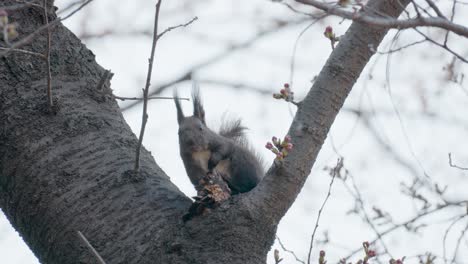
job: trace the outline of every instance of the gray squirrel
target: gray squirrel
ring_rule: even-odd
[[[177,118],[179,126],[178,134],[179,138],[180,154],[189,177],[198,192],[203,188],[201,181],[207,174],[217,172],[227,184],[232,194],[244,193],[249,191],[255,187],[264,175],[264,171],[259,158],[250,148],[246,140],[244,133],[245,127],[242,126],[240,120],[232,121],[223,124],[218,134],[206,126],[205,113],[200,96],[199,89],[195,87],[192,91],[193,109],[193,116],[185,117],[176,91],[174,93],[174,99],[177,110]]]

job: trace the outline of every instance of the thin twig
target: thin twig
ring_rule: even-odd
[[[468,222],[467,224],[463,230],[462,231],[456,243],[455,250],[454,248],[454,253],[452,258],[451,263],[452,264],[456,263],[456,261],[459,249],[461,242],[461,241],[465,235],[465,234],[468,230]]]
[[[457,165],[453,164],[452,160],[451,153],[448,153],[449,161],[449,163],[450,167],[459,168],[457,169],[464,170],[468,170],[468,168],[464,167],[461,167]]]
[[[137,97],[125,97],[114,95],[113,96],[114,98],[120,100],[124,101],[127,100],[136,100],[140,101],[145,100],[145,98]],[[150,100],[153,99],[168,99],[173,100],[177,98],[171,97],[156,96],[152,97],[148,96],[146,99]],[[176,99],[179,100],[183,100],[190,101],[190,99],[188,98],[180,98],[180,97]]]
[[[452,24],[455,16],[457,0],[453,0],[452,8],[451,13],[450,21]],[[444,38],[444,44],[442,45],[446,46],[448,41],[449,32],[451,31],[447,30]]]
[[[461,55],[457,53],[450,48],[446,45],[441,44],[434,40],[428,37],[429,36],[423,33],[423,32],[416,28],[412,29],[414,30],[419,34],[424,37],[430,42],[437,46],[441,47],[442,48],[456,57],[460,60],[465,63],[468,63],[468,59],[465,58]]]
[[[375,233],[377,238],[379,239],[381,244],[384,249],[385,253],[391,257],[389,258],[393,258],[393,257],[390,253],[387,246],[382,237],[382,234],[380,233],[375,225],[367,213],[364,206],[364,201],[358,187],[352,174],[348,174],[351,180],[353,188],[355,191],[355,198],[363,214],[364,220],[370,227],[374,232]]]
[[[453,220],[445,231],[444,234],[442,243],[443,247],[443,255],[444,263],[447,264],[447,257],[446,250],[447,252],[446,246],[446,242],[448,235],[451,230],[455,225],[457,223],[465,218],[467,216],[464,214],[459,216],[454,220]]]
[[[40,53],[29,51],[21,49],[14,49],[2,47],[0,47],[0,50],[15,52],[22,53],[22,54],[31,55],[39,57],[43,59],[46,59],[45,55]]]
[[[139,139],[136,151],[136,157],[134,171],[137,172],[139,171],[140,157],[141,148],[148,117],[147,111],[149,87],[150,87],[151,81],[155,51],[158,40],[159,35],[158,34],[158,28],[159,16],[160,8],[162,0],[159,0],[156,5],[153,34],[153,41],[151,50],[151,54],[149,59],[147,76],[145,88],[143,90],[143,107],[142,122],[140,132]]]
[[[91,251],[96,258],[100,264],[106,264],[102,257],[100,255],[89,242],[83,234],[79,231],[77,231],[77,233],[78,235],[85,244]]]
[[[14,11],[23,9],[31,7],[35,7],[42,8],[42,6],[34,3],[26,2],[28,3],[21,3],[12,5],[4,6],[0,6],[0,9],[2,9],[6,11]]]
[[[465,206],[465,205],[468,201],[458,201],[460,202],[452,203],[446,203],[430,210],[427,210],[419,213],[415,216],[406,221],[396,224],[380,233],[380,238],[378,237],[374,238],[374,239],[369,241],[370,245],[371,245],[375,244],[378,240],[387,235],[401,228],[406,227],[423,218],[429,215],[442,211],[443,209],[450,208],[453,206]],[[362,252],[362,247],[359,247],[351,252],[350,254],[345,257],[344,258],[344,259],[348,259],[360,252]]]
[[[280,245],[283,250],[284,251],[290,253],[296,260],[298,262],[305,264],[305,262],[297,257],[297,256],[294,251],[287,249],[282,242],[278,236],[276,236],[276,238],[278,241]]]
[[[421,17],[421,12],[420,14],[419,8],[416,2],[412,1],[410,2],[413,4],[413,8],[414,8],[417,15],[417,17]]]
[[[444,15],[437,6],[432,0],[426,0],[426,1],[429,5],[435,12],[439,17],[447,19],[446,18]]]
[[[162,32],[157,36],[157,39],[161,38],[163,35],[175,29],[182,27],[186,27],[191,24],[199,18],[197,17],[192,18],[191,20],[186,23],[175,26],[173,26],[169,27]]]
[[[304,28],[298,35],[294,43],[290,61],[289,84],[292,89],[293,85],[293,82],[295,70],[295,62],[297,49],[301,38],[307,31],[310,28],[322,19],[329,15],[325,14],[318,17]]]
[[[421,44],[429,40],[425,39],[427,38],[424,39],[407,44],[394,49],[392,49],[385,51],[376,51],[377,54],[381,54],[382,55],[392,53],[398,52],[402,50],[416,45]]]
[[[53,108],[52,87],[52,79],[50,61],[51,38],[51,28],[49,27],[48,12],[47,4],[47,0],[43,0],[43,6],[44,24],[47,28],[47,39],[45,55],[44,54],[46,61],[47,83],[47,95],[49,108]]]
[[[328,192],[318,212],[318,214],[313,232],[311,236],[310,244],[307,261],[307,264],[311,264],[311,255],[313,247],[314,238],[317,230],[319,221],[323,210],[325,205],[329,198],[331,194],[331,189],[335,178],[343,166],[343,159],[339,157],[336,167],[333,169],[332,178],[329,185]]]

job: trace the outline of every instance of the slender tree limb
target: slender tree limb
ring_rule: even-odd
[[[83,234],[79,231],[77,231],[77,233],[80,238],[84,243],[90,250],[96,258],[100,264],[106,264],[102,257],[100,255],[90,243]]]
[[[145,100],[145,98],[135,97],[125,97],[114,95],[113,96],[114,98],[122,101],[129,100],[136,100],[141,101]],[[172,97],[167,97],[159,96],[149,97],[149,95],[146,99],[146,100],[157,99],[163,99],[174,100],[174,98]],[[190,101],[190,99],[188,98],[177,98],[177,100],[183,100]]]
[[[273,165],[264,178],[256,188],[245,195],[248,202],[255,203],[258,210],[279,222],[296,198],[309,174],[328,132],[344,102],[362,71],[374,53],[368,46],[378,47],[389,28],[381,28],[370,27],[366,24],[354,22],[345,35],[341,39],[317,78],[309,92],[300,105],[288,133],[292,138],[294,147],[281,165]],[[375,0],[369,2],[365,7],[380,12],[384,12],[391,17],[398,17],[405,7],[409,4],[410,0]]]
[[[182,27],[186,27],[191,24],[199,18],[197,17],[195,17],[186,23],[175,26],[173,26],[169,27],[162,32],[157,36],[157,39],[161,38],[162,36],[171,31],[178,28]]]
[[[453,23],[454,17],[455,17],[456,9],[457,0],[453,0],[451,14],[450,18],[450,22]],[[442,45],[446,46],[448,41],[448,37],[450,32],[448,29],[445,34],[444,40],[444,44]]]
[[[431,0],[426,0],[426,1],[429,5],[439,17],[446,19],[445,15],[442,13],[435,3]]]
[[[468,170],[468,168],[466,167],[461,167],[457,165],[452,162],[452,158],[451,153],[448,153],[449,163],[450,167],[456,168],[462,170]]]
[[[428,27],[435,27],[445,29],[461,36],[468,37],[468,28],[464,26],[454,23],[442,17],[417,17],[412,19],[400,20],[396,18],[387,18],[368,14],[365,12],[353,12],[343,9],[338,5],[334,5],[324,2],[316,0],[295,0],[305,5],[309,5],[322,10],[330,14],[355,21],[365,23],[369,25],[379,26],[387,28],[404,29],[419,27],[423,26]]]
[[[445,231],[444,234],[442,242],[443,255],[444,263],[447,264],[448,257],[447,256],[447,247],[446,249],[447,242],[446,244],[448,236],[452,228],[460,221],[464,219],[467,215],[464,214],[457,217],[451,222]]]
[[[46,48],[45,55],[44,55],[46,63],[47,89],[47,96],[49,108],[52,108],[54,105],[52,95],[52,81],[51,68],[50,61],[51,39],[51,28],[49,27],[48,12],[47,4],[47,0],[43,0],[43,4],[42,9],[43,7],[44,24],[46,27],[46,32],[47,36],[46,41]]]
[[[162,0],[158,0],[156,6],[154,22],[153,42],[152,44],[151,53],[148,64],[148,69],[145,87],[143,90],[143,108],[142,121],[139,138],[136,151],[136,157],[134,171],[138,173],[139,169],[140,161],[140,155],[142,144],[143,139],[148,117],[147,110],[148,102],[148,98],[149,88],[151,84],[151,79],[152,75],[153,67],[155,52],[159,37],[158,30],[159,15],[161,6]]]
[[[321,214],[328,200],[331,195],[331,189],[334,182],[336,176],[339,175],[340,171],[343,167],[343,158],[339,157],[337,164],[334,169],[333,167],[331,170],[331,174],[332,178],[330,182],[327,194],[319,210],[313,232],[311,236],[310,243],[307,260],[307,264],[311,264],[311,256],[313,248],[314,240],[317,229],[319,225]]]
[[[285,252],[289,253],[294,257],[297,262],[304,264],[306,264],[305,261],[304,261],[297,257],[296,253],[294,251],[287,249],[281,240],[277,235],[276,238],[277,239],[280,246]]]
[[[42,58],[42,59],[46,59],[44,55],[44,54],[39,53],[26,50],[20,49],[14,49],[2,47],[0,47],[0,50],[14,52],[20,53],[28,55],[36,56]]]
[[[23,2],[25,3],[20,3],[12,5],[2,6],[0,6],[0,8],[6,11],[14,11],[23,9],[28,8],[33,6],[34,7],[41,8],[42,10],[42,6],[38,4],[29,2]]]

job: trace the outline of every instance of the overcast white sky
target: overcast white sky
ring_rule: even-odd
[[[468,85],[466,81],[461,84],[446,81],[447,71],[443,69],[453,60],[446,51],[427,44],[423,44],[394,54],[389,58],[385,55],[375,56],[368,65],[346,102],[345,107],[375,112],[370,121],[380,137],[397,152],[399,156],[421,175],[428,174],[435,182],[448,186],[447,196],[454,199],[468,199],[468,173],[449,167],[447,153],[452,152],[458,164],[468,166]],[[396,223],[410,218],[421,205],[400,194],[401,182],[411,183],[411,175],[407,169],[397,163],[391,153],[379,144],[363,122],[347,111],[342,111],[336,121],[302,192],[279,226],[278,235],[287,248],[295,251],[300,259],[305,260],[318,211],[327,191],[330,179],[323,167],[335,165],[338,156],[332,146],[344,157],[346,167],[353,176],[365,202],[366,211],[371,215],[373,206],[389,211]],[[262,0],[215,1],[201,0],[194,3],[190,1],[163,1],[162,28],[186,22],[196,15],[200,19],[187,28],[171,32],[163,38],[157,51],[153,85],[171,80],[192,66],[204,61],[229,48],[231,44],[241,43],[278,21],[304,18],[280,4]],[[144,83],[151,40],[149,36],[124,34],[135,31],[151,31],[154,7],[154,1],[122,1],[96,0],[80,13],[65,23],[77,36],[86,32],[96,33],[111,30],[121,33],[117,36],[91,39],[83,42],[96,54],[97,61],[105,68],[115,73],[112,83],[115,95],[138,96]],[[251,47],[239,51],[209,66],[201,68],[196,74],[196,79],[240,83],[275,93],[286,82],[290,82],[290,65],[293,46],[300,33],[311,21],[306,21],[263,37]],[[216,127],[224,115],[242,117],[249,130],[249,139],[269,166],[274,158],[263,146],[273,136],[284,136],[291,122],[296,107],[262,94],[215,84],[202,83],[202,91],[208,123]],[[330,264],[334,263],[366,240],[374,240],[375,234],[356,214],[347,214],[355,204],[341,181],[337,180],[333,185],[332,194],[322,215],[316,239],[324,239],[323,232],[327,229],[331,243],[324,246],[315,244],[313,254],[315,261],[319,249],[326,249]],[[178,151],[176,114],[173,101],[151,101],[149,109],[149,122],[144,144],[153,154],[157,162],[183,192],[191,196],[195,193],[183,168]],[[321,34],[327,25],[332,25],[339,36],[345,32],[350,23],[330,18],[313,26],[300,38],[296,55],[293,88],[298,99],[304,96],[331,52],[330,44]],[[402,229],[383,239],[394,257],[408,256],[411,263],[418,262],[413,256],[430,251],[442,256],[442,238],[448,225],[447,218],[459,213],[452,210],[427,219],[426,223],[434,223],[417,234],[409,234]],[[0,214],[0,263],[17,264],[39,263],[2,214]],[[139,131],[141,110],[139,106],[123,113],[135,133]],[[453,228],[447,237],[450,259],[456,239],[467,223],[466,219]],[[468,41],[451,36],[449,43],[464,56],[468,55]],[[420,39],[412,30],[404,31],[394,47]],[[458,263],[468,263],[468,237],[460,247]],[[182,96],[190,94],[191,82],[176,85]],[[294,258],[282,250],[276,241],[274,248],[279,248],[285,263],[295,263]],[[455,20],[466,25],[466,4]],[[466,65],[456,63],[456,74],[468,74]],[[71,1],[56,0],[58,7],[67,6]],[[393,33],[379,50],[387,49]],[[443,10],[451,8],[445,1],[441,1]],[[173,90],[169,88],[163,95],[171,95]],[[187,103],[183,105],[188,113],[191,105]],[[378,230],[386,230],[385,226],[377,225]],[[442,32],[430,31],[440,37]],[[270,254],[268,263],[274,263]]]

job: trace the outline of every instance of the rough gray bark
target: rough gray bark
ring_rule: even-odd
[[[80,230],[106,261],[112,263],[265,263],[267,254],[273,242],[277,224],[294,201],[308,175],[332,123],[357,78],[372,55],[368,44],[377,47],[386,33],[385,29],[372,28],[362,24],[354,23],[334,51],[298,111],[290,130],[295,146],[282,167],[272,167],[258,187],[248,193],[234,196],[220,207],[206,215],[194,219],[184,224],[181,219],[191,204],[190,200],[175,187],[146,150],[142,150],[140,175],[136,176],[129,173],[133,168],[137,139],[125,122],[108,88],[98,89],[98,84],[105,70],[95,62],[94,55],[73,34],[60,24],[53,28],[51,58],[54,94],[60,107],[56,115],[47,110],[45,62],[40,58],[13,52],[6,58],[0,58],[0,206],[10,221],[42,263],[96,263],[95,258],[75,233]],[[24,36],[38,28],[42,23],[41,11],[33,7],[13,12],[9,18],[20,23],[20,35]],[[408,1],[374,0],[368,6],[393,16],[398,16]],[[45,33],[23,49],[44,53],[46,37]],[[7,5],[15,1],[2,1]]]

